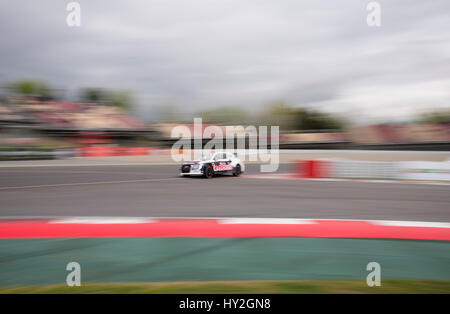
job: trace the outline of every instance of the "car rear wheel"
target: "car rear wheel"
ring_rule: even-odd
[[[211,166],[212,165],[206,165],[204,171],[204,177],[208,179],[212,178],[214,174],[214,172]]]
[[[240,176],[241,172],[241,166],[238,164],[235,169],[233,173],[233,176],[237,176],[236,177]]]

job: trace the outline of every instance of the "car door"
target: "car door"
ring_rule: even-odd
[[[226,153],[219,153],[214,156],[214,162],[213,167],[215,172],[224,172],[232,170],[231,161],[229,158],[228,159]]]

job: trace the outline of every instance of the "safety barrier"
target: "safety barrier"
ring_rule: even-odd
[[[19,160],[31,160],[50,159],[54,159],[68,157],[72,157],[76,155],[76,151],[69,149],[57,149],[55,150],[20,150],[0,151],[0,161]]]
[[[440,162],[431,162],[415,161],[407,162],[403,161],[397,162],[352,161],[346,160],[299,160],[295,165],[295,173],[302,178],[339,178],[372,179],[418,180],[450,181],[450,161]]]
[[[330,165],[329,161],[317,160],[302,160],[297,163],[297,173],[300,177],[307,178],[313,178],[330,177]]]
[[[450,181],[450,161],[443,162],[415,161],[410,161],[408,162],[400,162],[398,166],[399,176],[400,179],[409,180],[429,180]]]
[[[363,161],[338,161],[332,163],[333,167],[331,167],[329,172],[331,177],[340,178],[363,178],[386,179],[396,179],[398,171],[397,168],[398,166],[396,162],[385,162]]]

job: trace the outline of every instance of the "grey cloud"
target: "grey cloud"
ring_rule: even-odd
[[[444,0],[428,1],[379,1],[382,9],[382,25],[379,29],[366,26],[366,2],[357,0],[334,1],[330,0],[306,1],[289,0],[273,1],[202,0],[98,1],[80,0],[82,12],[82,27],[70,29],[65,23],[67,2],[55,0],[31,1],[18,0],[0,2],[0,27],[2,34],[0,54],[0,78],[3,82],[23,78],[42,78],[61,88],[67,89],[70,96],[78,87],[89,86],[133,89],[140,104],[139,112],[151,118],[153,108],[167,102],[173,102],[193,112],[215,106],[244,105],[251,109],[273,99],[284,99],[295,105],[326,109],[341,107],[341,112],[350,112],[359,107],[365,109],[360,112],[366,120],[394,118],[403,112],[408,118],[417,109],[427,108],[431,102],[440,106],[449,106],[449,89],[440,93],[424,91],[419,104],[416,97],[405,95],[412,86],[434,86],[439,89],[450,85],[450,49],[448,27],[450,3]],[[389,98],[364,96],[360,91],[383,92],[387,87],[398,88],[398,93],[389,92]],[[398,111],[388,110],[397,105]]]

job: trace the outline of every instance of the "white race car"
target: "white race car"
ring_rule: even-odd
[[[238,157],[231,153],[227,152],[216,152],[202,157],[201,160],[191,162],[183,163],[181,167],[181,171],[180,176],[203,176],[206,178],[211,178],[217,174],[231,174],[234,176],[238,176],[244,172],[244,164]]]

